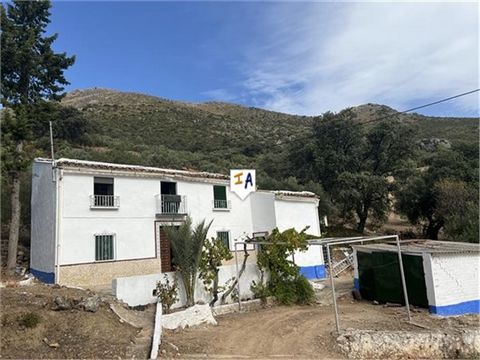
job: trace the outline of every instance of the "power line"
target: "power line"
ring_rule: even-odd
[[[421,105],[401,111],[390,114],[362,122],[357,123],[352,126],[362,126],[396,116],[407,113],[424,108],[425,108],[442,103],[458,98],[472,94],[480,91],[480,88],[478,88],[473,90],[461,93],[445,98],[432,102]],[[290,141],[283,142],[278,144],[273,144],[269,146],[264,146],[261,150],[268,149],[283,146],[297,142],[307,140],[312,138],[316,136],[316,134],[312,134],[305,137],[297,138]],[[201,159],[201,160],[209,158],[212,155],[210,154]],[[233,149],[228,155],[234,155]],[[228,154],[223,153],[223,157]]]
[[[435,105],[452,100],[458,98],[475,93],[480,91],[480,88],[461,93],[429,103],[418,106],[398,112],[373,119],[355,124],[352,126],[361,126],[375,122],[380,121],[385,119],[417,110]],[[316,136],[317,135],[313,134],[306,137],[300,138],[295,139],[289,142],[284,142],[280,144],[274,144],[265,148],[269,148],[286,145],[299,141],[304,141]]]

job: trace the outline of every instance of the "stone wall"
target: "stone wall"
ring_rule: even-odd
[[[434,359],[470,358],[472,359],[480,357],[480,329],[468,329],[455,331],[451,330],[439,332],[403,331],[368,331],[356,330],[348,331],[341,335],[337,339],[338,345],[347,357],[358,359],[362,358],[377,359],[403,359],[408,358],[417,359],[424,358]]]

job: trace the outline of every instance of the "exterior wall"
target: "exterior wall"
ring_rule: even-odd
[[[65,172],[63,178],[60,229],[60,265],[78,264],[95,262],[95,234],[114,234],[114,260],[130,260],[156,257],[156,250],[154,233],[155,207],[155,195],[160,192],[160,184],[158,180],[145,178],[123,177],[114,176],[114,195],[120,197],[120,207],[116,209],[90,209],[90,197],[93,193],[93,187],[94,175],[87,175]]]
[[[173,271],[168,273],[125,277],[114,279],[112,287],[113,293],[118,299],[122,300],[131,306],[143,305],[157,302],[157,298],[153,295],[153,291],[156,287],[158,281],[165,281],[165,275],[172,283],[175,276],[177,276],[179,294],[178,295],[179,300],[171,307],[176,308],[185,306],[186,302],[185,291],[180,276]],[[242,300],[253,298],[253,294],[250,289],[250,285],[253,280],[259,281],[260,274],[256,265],[251,264],[246,266],[246,270],[240,279],[240,290]],[[236,271],[235,266],[221,266],[219,272],[219,285],[224,286],[227,281],[233,277],[236,277]],[[211,300],[210,294],[205,292],[203,283],[199,280],[196,285],[195,296],[195,300],[207,303]],[[232,298],[228,297],[226,301],[228,303],[234,302]]]
[[[177,185],[177,193],[180,195],[186,195],[188,212],[191,217],[194,224],[198,223],[205,219],[207,224],[213,220],[207,236],[210,237],[216,237],[217,231],[229,231],[230,235],[230,250],[235,250],[233,245],[235,241],[244,241],[246,236],[250,236],[253,230],[251,215],[251,208],[249,198],[243,201],[231,191],[227,185],[221,183],[218,185],[226,185],[227,189],[227,199],[231,204],[230,210],[222,209],[213,209],[213,184],[196,182],[179,181]]]
[[[321,236],[318,212],[318,201],[313,201],[297,200],[290,198],[288,199],[275,199],[274,203],[275,207],[276,223],[279,230],[282,231],[293,228],[299,232],[308,226],[307,233],[316,236]],[[304,252],[297,251],[294,255],[295,262],[300,268],[300,273],[309,279],[321,279],[326,277],[322,246],[312,245]]]
[[[146,260],[117,261],[90,263],[91,264],[68,265],[60,266],[60,285],[88,287],[93,286],[99,286],[103,287],[111,285],[113,279],[117,277],[127,276],[142,275],[156,273],[160,273],[159,259],[148,259]]]
[[[249,198],[251,205],[251,216],[252,222],[253,232],[263,232],[267,231],[269,232],[277,226],[276,214],[275,209],[275,195],[270,192],[263,192],[261,191],[250,194]]]
[[[64,266],[60,266],[60,285],[87,287],[111,285],[113,278],[139,275],[159,273],[159,259],[154,259],[122,261],[102,262]]]
[[[56,184],[53,180],[51,163],[39,162],[34,162],[32,168],[31,218],[31,227],[30,270],[32,274],[44,282],[51,283],[55,282],[55,255],[56,199]]]
[[[480,263],[480,256],[477,254],[432,254],[430,258],[431,277],[430,278],[431,283],[427,283],[427,293],[429,297],[430,312],[440,315],[457,315],[469,313],[480,313],[480,281],[479,277]],[[430,297],[433,292],[434,296],[430,304]],[[429,293],[428,290],[429,285],[432,289]],[[428,268],[424,270],[427,272]]]
[[[216,237],[217,231],[229,231],[230,249],[234,251],[234,242],[243,241],[255,232],[269,231],[278,226],[281,231],[293,227],[300,231],[309,224],[308,234],[320,235],[316,200],[310,199],[277,200],[274,194],[266,191],[254,193],[244,201],[230,191],[228,181],[216,179],[174,178],[128,172],[93,169],[58,169],[59,179],[57,183],[52,182],[51,164],[36,160],[32,190],[32,269],[41,280],[79,286],[102,285],[109,283],[115,278],[131,275],[142,275],[160,272],[160,225],[172,225],[156,218],[156,197],[160,192],[160,181],[171,181],[177,183],[177,194],[185,196],[187,211],[195,225],[203,220],[212,223],[207,236]],[[90,198],[93,194],[95,176],[114,178],[114,196],[119,196],[120,204],[118,208],[106,209],[90,209]],[[319,277],[318,265],[324,266],[320,248],[316,246],[303,253],[298,253],[295,258],[305,275]],[[114,234],[114,261],[95,261],[95,235]],[[213,185],[224,185],[227,189],[227,199],[230,204],[229,209],[213,209]],[[249,255],[248,264],[256,263],[254,246],[248,244]],[[54,279],[56,249],[58,254],[60,269],[58,278]],[[58,224],[58,248],[55,249],[55,218]],[[239,264],[243,258],[243,249],[238,248]],[[234,265],[233,258],[224,265]],[[58,202],[55,196],[58,185]],[[58,214],[53,214],[58,204]]]
[[[177,194],[186,197],[187,210],[195,225],[205,219],[207,224],[212,221],[207,237],[216,237],[217,231],[228,231],[230,235],[230,247],[232,251],[234,241],[242,241],[253,232],[250,199],[241,200],[227,188],[227,198],[231,204],[230,210],[213,210],[213,184],[227,185],[221,182],[202,182],[163,178],[124,176],[106,173],[82,173],[65,171],[63,175],[60,220],[60,250],[59,255],[61,267],[60,283],[85,287],[87,279],[85,273],[96,268],[101,274],[91,281],[90,285],[108,284],[116,277],[156,273],[160,273],[160,233],[159,228],[163,223],[156,219],[156,204],[155,195],[159,194],[161,180],[177,182]],[[94,176],[114,177],[114,195],[120,197],[120,205],[118,209],[90,209],[90,197],[93,193]],[[114,261],[95,262],[95,234],[114,234]],[[255,256],[250,256],[248,263],[255,263]],[[135,263],[150,265],[137,267]]]

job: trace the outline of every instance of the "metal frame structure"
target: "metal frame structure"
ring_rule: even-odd
[[[333,301],[335,313],[335,317],[336,329],[339,334],[340,330],[340,327],[334,280],[333,272],[331,271],[332,267],[332,263],[330,251],[330,246],[341,244],[349,244],[358,243],[362,244],[365,242],[382,240],[395,239],[396,244],[403,291],[408,321],[411,321],[411,316],[407,290],[404,272],[403,262],[401,252],[400,241],[398,235],[389,235],[388,236],[356,237],[329,238],[308,240],[308,245],[319,246],[326,246],[327,252],[329,271],[328,270],[331,284]],[[241,301],[240,284],[238,263],[237,248],[238,245],[246,245],[251,244],[255,245],[254,250],[256,250],[256,244],[272,244],[264,241],[256,241],[251,241],[235,242],[234,246],[235,252],[235,259],[237,279],[238,303],[240,311],[241,309]]]

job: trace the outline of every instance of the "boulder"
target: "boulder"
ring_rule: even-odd
[[[202,324],[208,324],[217,325],[217,323],[213,316],[211,307],[207,304],[203,305],[195,305],[185,310],[162,316],[162,327],[164,328],[173,330],[178,328],[182,328],[194,326]]]
[[[54,300],[55,305],[54,310],[71,310],[72,308],[72,303],[67,299],[61,296],[57,296]]]
[[[82,299],[78,305],[78,306],[85,311],[94,312],[98,310],[101,301],[99,295],[95,295],[90,297]]]

